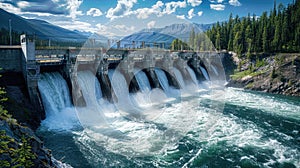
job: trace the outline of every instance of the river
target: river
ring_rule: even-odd
[[[197,94],[188,94],[177,97],[169,98],[165,101],[161,101],[166,95],[158,96],[162,94],[159,90],[149,92],[149,89],[144,89],[145,93],[132,94],[124,93],[126,98],[131,100],[132,106],[138,106],[133,109],[123,109],[123,105],[119,106],[107,102],[97,96],[99,91],[95,91],[96,96],[92,101],[98,100],[99,105],[93,105],[93,109],[101,107],[102,114],[94,116],[101,119],[91,119],[92,127],[86,118],[82,119],[81,109],[67,106],[58,113],[47,114],[47,119],[43,121],[37,132],[47,148],[51,149],[54,157],[74,167],[195,167],[300,167],[300,104],[299,97],[293,97],[256,92],[232,88],[214,91],[208,90],[201,86]],[[160,101],[153,101],[147,106],[148,98],[154,100],[153,96]],[[99,127],[94,127],[96,122],[105,122],[104,125],[99,123]],[[149,83],[143,83],[144,87],[149,87]],[[144,97],[152,93],[153,97]],[[125,114],[126,110],[134,112]],[[141,112],[136,115],[136,111]]]

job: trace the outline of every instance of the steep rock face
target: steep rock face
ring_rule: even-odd
[[[31,128],[34,129],[38,128],[42,119],[44,119],[44,115],[40,112],[38,112],[30,102],[26,85],[23,77],[21,73],[13,72],[5,72],[1,73],[2,77],[0,79],[0,87],[6,88],[5,89],[6,93],[5,97],[9,98],[8,99],[3,105],[18,122]]]
[[[206,24],[188,23],[183,23],[179,24],[174,24],[160,28],[156,28],[144,29],[139,32],[154,32],[158,33],[172,36],[175,38],[185,39],[185,38],[189,37],[189,35],[194,28],[195,33],[198,33],[203,32],[207,30],[211,27],[212,27],[212,24]]]
[[[16,123],[15,123],[14,119],[9,119],[9,123],[5,120],[0,119],[1,140],[3,143],[7,143],[7,148],[1,144],[1,148],[3,148],[0,153],[0,157],[1,163],[6,162],[6,165],[1,164],[1,167],[10,167],[15,165],[20,164],[24,166],[23,162],[17,159],[24,157],[24,152],[26,156],[26,164],[31,166],[29,167],[56,167],[52,162],[51,153],[49,150],[44,148],[43,143],[34,133],[30,128],[22,126]]]
[[[278,94],[290,95],[295,96],[300,96],[300,54],[278,54],[278,55],[265,58],[264,59],[265,62],[263,66],[258,67],[254,68],[248,74],[249,69],[246,68],[250,66],[245,64],[241,66],[242,71],[246,75],[235,78],[233,74],[232,78],[229,82],[227,86],[232,87],[243,87],[247,89],[260,91]]]
[[[229,81],[230,79],[230,74],[231,76],[234,72],[234,68],[235,70],[237,66],[236,66],[234,62],[231,54],[225,53],[224,52],[224,56],[222,58],[222,63],[224,68],[226,80]]]

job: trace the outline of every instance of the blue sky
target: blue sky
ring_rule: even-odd
[[[0,8],[30,19],[41,19],[68,29],[83,31],[97,32],[106,36],[113,36],[130,34],[145,28],[162,27],[175,23],[187,23],[191,22],[207,24],[227,20],[230,14],[242,16],[246,16],[254,13],[259,16],[264,11],[269,11],[273,8],[274,0],[164,0],[160,1],[148,0],[25,0],[21,1],[13,0],[0,0]],[[282,3],[286,5],[293,2],[292,0],[276,0],[277,4]]]

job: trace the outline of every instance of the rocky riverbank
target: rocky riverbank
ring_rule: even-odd
[[[44,147],[43,143],[35,134],[34,130],[39,127],[43,114],[37,112],[30,102],[28,97],[25,83],[21,73],[11,72],[2,72],[0,80],[0,146],[0,167],[68,167],[68,166],[58,161],[51,156],[51,151]],[[5,89],[3,94],[1,87]],[[3,102],[3,98],[8,100]]]
[[[20,167],[24,166],[25,167],[55,167],[52,161],[51,153],[48,149],[44,148],[43,143],[34,133],[30,128],[22,126],[16,123],[15,119],[8,119],[8,121],[4,120],[5,119],[0,119],[0,129],[1,143],[0,158],[1,162],[0,163],[0,167],[10,167],[15,166]]]
[[[9,112],[12,116],[14,118],[22,125],[28,126],[30,128],[34,130],[38,128],[42,119],[44,119],[45,115],[44,112],[37,111],[31,103],[29,97],[25,81],[21,72],[2,72],[1,74],[0,83],[0,87],[4,88],[6,93],[4,96],[8,99],[5,103],[3,103],[4,108],[9,111]]]
[[[296,96],[300,96],[300,54],[292,54],[287,54],[262,55],[253,56],[250,58],[239,58],[233,53],[233,59],[238,68],[236,69],[229,82],[227,86],[230,87],[237,87],[242,88],[259,91],[267,92],[276,94],[280,94]]]

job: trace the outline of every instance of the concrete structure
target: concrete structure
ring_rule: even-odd
[[[1,68],[0,72],[3,71],[9,71],[18,72],[22,72],[22,56],[21,58],[22,53],[21,46],[0,46],[0,68]]]
[[[34,40],[22,34],[21,38],[21,46],[7,47],[0,47],[0,64],[6,72],[8,70],[22,72],[27,85],[29,95],[33,104],[38,108],[43,109],[38,90],[38,81],[42,72],[55,71],[59,71],[67,81],[73,98],[74,105],[79,106],[83,106],[86,104],[77,81],[77,72],[83,70],[89,70],[95,74],[100,81],[103,94],[108,100],[115,98],[108,76],[108,69],[113,68],[118,68],[122,72],[126,79],[129,87],[132,82],[134,87],[130,91],[136,91],[139,89],[135,78],[134,69],[136,67],[143,70],[150,80],[151,87],[161,87],[153,68],[159,68],[165,71],[171,85],[177,88],[180,87],[174,76],[173,67],[179,69],[186,80],[191,80],[186,69],[188,65],[195,71],[199,80],[204,77],[199,69],[200,64],[202,66],[214,64],[219,69],[223,67],[215,60],[220,58],[216,52],[206,52],[198,53],[191,51],[172,51],[159,48],[155,48],[127,49],[117,48],[119,49],[110,49],[104,52],[101,48],[96,48],[92,46],[85,46],[81,48],[67,47],[69,48],[59,47],[54,48],[48,47],[39,47],[36,50]],[[207,70],[212,71],[209,67]],[[133,41],[133,46],[136,44]]]

